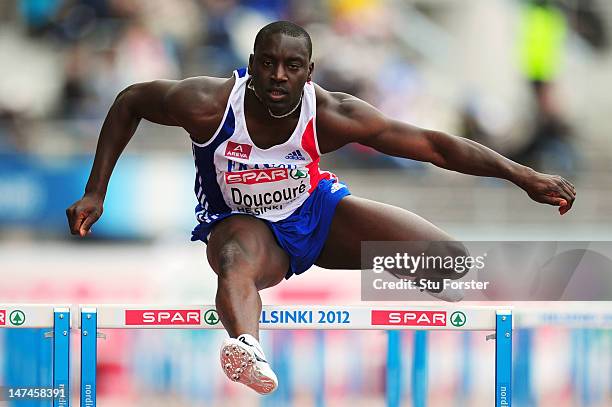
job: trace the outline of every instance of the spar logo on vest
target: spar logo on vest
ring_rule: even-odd
[[[290,178],[296,180],[307,178],[308,174],[305,170],[298,169],[278,168],[267,168],[263,169],[258,169],[224,173],[226,184],[245,184],[249,185],[282,181]]]
[[[227,184],[245,184],[249,185],[263,183],[275,182],[285,180],[288,178],[288,170],[285,168],[270,168],[268,169],[259,169],[225,173],[225,180]]]
[[[227,193],[227,202],[233,210],[252,215],[262,215],[271,211],[284,211],[286,205],[304,197],[308,192],[310,183],[308,169],[300,168],[291,168],[286,164],[275,165],[257,164],[250,164],[246,170],[230,171],[223,174],[223,178]]]
[[[237,143],[230,141],[228,141],[225,152],[225,157],[244,159],[249,159],[252,150],[252,146],[247,144]]]

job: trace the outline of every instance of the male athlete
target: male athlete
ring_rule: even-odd
[[[557,206],[562,215],[571,208],[575,197],[575,188],[562,177],[543,174],[509,160],[480,144],[440,132],[422,129],[389,118],[368,104],[348,94],[330,92],[311,82],[313,70],[311,38],[304,29],[289,22],[281,21],[267,25],[257,34],[248,68],[236,70],[231,78],[193,77],[181,81],[159,80],[129,86],[117,96],[103,124],[91,173],[83,197],[66,210],[71,234],[86,236],[103,211],[103,203],[111,174],[118,158],[143,118],[156,123],[184,128],[190,135],[196,168],[197,224],[191,239],[207,242],[207,259],[218,277],[216,305],[219,316],[230,337],[223,344],[220,355],[222,368],[231,380],[243,383],[262,394],[274,391],[278,380],[267,362],[258,341],[258,323],[262,306],[258,291],[278,284],[285,278],[302,273],[314,264],[328,269],[360,269],[360,241],[452,241],[452,237],[420,217],[406,210],[352,196],[335,175],[319,169],[320,155],[336,150],[349,143],[360,143],[390,155],[428,162],[443,168],[468,174],[507,179],[523,189],[535,201]]]

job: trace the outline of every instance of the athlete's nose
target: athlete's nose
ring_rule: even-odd
[[[280,82],[287,81],[288,79],[286,73],[287,72],[283,64],[277,64],[275,68],[272,73],[272,79],[275,81]]]

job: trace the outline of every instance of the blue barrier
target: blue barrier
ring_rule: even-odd
[[[496,380],[496,395],[495,402],[496,407],[511,407],[512,403],[512,330],[512,316],[510,312],[498,312],[496,319]]]
[[[34,398],[9,400],[9,406],[22,407],[35,407],[48,406],[52,402],[53,407],[70,407],[70,382],[69,378],[70,348],[70,312],[68,307],[56,307],[48,305],[15,304],[5,305],[0,305],[0,328],[4,328],[4,346],[10,350],[6,355],[3,368],[4,372],[4,386],[18,389],[28,387],[33,388],[58,389],[59,393],[49,398]]]
[[[424,407],[427,405],[428,387],[428,364],[427,360],[428,352],[428,333],[425,331],[415,331],[414,334],[413,361],[412,378],[411,382],[412,386],[412,398],[414,407]]]
[[[402,360],[401,337],[401,331],[388,331],[387,334],[388,339],[387,352],[386,386],[386,403],[387,407],[399,407],[402,396]]]
[[[80,314],[81,322],[81,380],[80,407],[96,407],[96,394],[97,346],[97,314],[95,309],[86,309]]]

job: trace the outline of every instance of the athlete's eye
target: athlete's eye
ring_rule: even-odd
[[[269,60],[264,60],[263,62],[263,66],[268,67],[272,66],[272,62]]]

